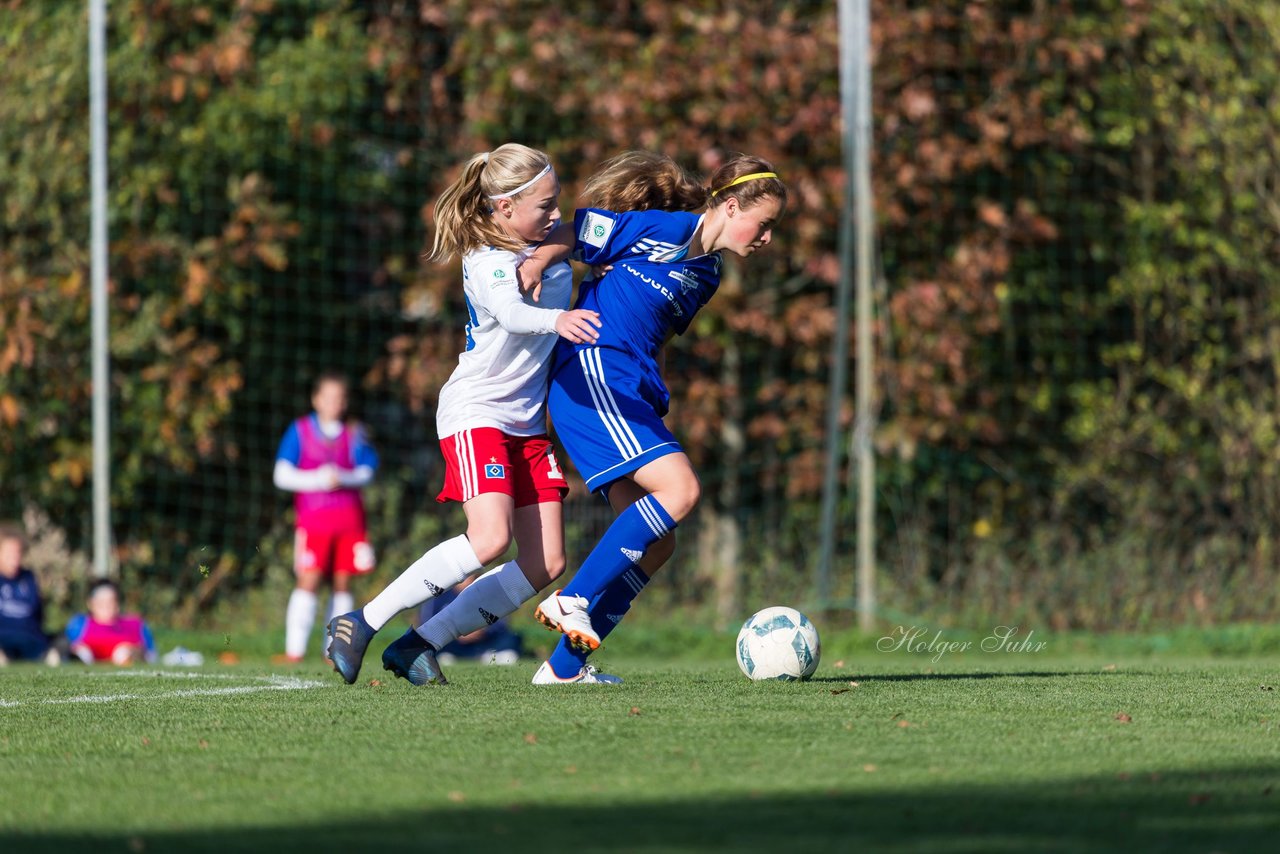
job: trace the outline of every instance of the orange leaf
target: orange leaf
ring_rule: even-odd
[[[1004,228],[1007,224],[1007,218],[1004,211],[999,205],[989,202],[981,202],[979,206],[978,212],[981,219],[984,223],[993,228]]]
[[[254,254],[268,267],[277,271],[283,271],[288,265],[287,256],[282,246],[277,243],[259,243],[254,246]]]
[[[184,299],[188,304],[193,306],[198,304],[202,301],[211,278],[210,272],[207,266],[198,260],[192,259],[188,265],[187,277],[184,290]]]
[[[0,397],[0,416],[7,426],[13,427],[18,423],[21,413],[21,408],[15,398],[7,394]]]

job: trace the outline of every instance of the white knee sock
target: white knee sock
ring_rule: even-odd
[[[364,618],[375,630],[379,630],[402,610],[413,607],[450,588],[480,568],[481,564],[465,535],[460,535],[434,547],[416,561],[362,609]]]
[[[354,610],[354,597],[350,592],[342,591],[334,591],[331,598],[325,622],[326,627],[336,616],[347,613]],[[331,641],[326,632],[322,636],[322,651],[327,657],[330,641]]]
[[[510,561],[485,574],[461,591],[456,599],[428,621],[417,628],[418,634],[438,650],[460,636],[490,624],[512,613],[537,593],[515,561]]]
[[[354,610],[354,597],[350,592],[344,591],[334,591],[331,599],[326,620],[326,624],[336,616],[347,613]]]
[[[313,626],[317,610],[317,594],[296,587],[291,593],[286,610],[286,627],[285,650],[287,656],[302,658],[305,654],[307,642]]]

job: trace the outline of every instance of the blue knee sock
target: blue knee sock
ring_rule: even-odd
[[[573,579],[563,590],[564,595],[581,596],[591,602],[619,576],[638,562],[648,547],[675,528],[676,522],[653,496],[647,495],[623,511],[607,530],[601,540],[584,561]]]
[[[588,612],[593,628],[602,639],[613,630],[629,610],[633,601],[650,579],[639,567],[631,567],[625,571],[591,602]],[[567,638],[562,637],[558,645],[549,659],[550,667],[559,678],[570,678],[578,674],[587,661],[587,654],[578,651],[567,642]]]

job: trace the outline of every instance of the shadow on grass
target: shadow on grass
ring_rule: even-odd
[[[972,680],[1014,678],[1059,678],[1085,676],[1094,677],[1116,674],[1096,671],[984,671],[965,673],[909,673],[887,674],[860,674],[853,670],[846,676],[812,678],[806,681],[813,683],[847,683],[851,680],[862,682],[899,682]],[[1125,675],[1134,676],[1134,671],[1128,670]]]
[[[221,828],[91,836],[58,833],[18,834],[0,832],[0,849],[5,851],[288,852],[395,850],[504,851],[508,850],[639,851],[863,851],[886,852],[1160,851],[1267,850],[1280,832],[1280,765],[1204,772],[1139,773],[1016,786],[982,785],[746,796],[736,799],[653,800],[641,803],[594,805],[586,794],[578,804],[565,803],[572,795],[554,782],[547,786],[546,802],[499,807],[471,807],[463,803],[437,803],[418,809],[316,824],[291,824],[282,816],[279,827]]]

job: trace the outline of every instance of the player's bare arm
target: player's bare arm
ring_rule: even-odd
[[[568,259],[576,245],[576,239],[572,223],[561,223],[517,266],[517,275],[521,292],[531,293],[534,303],[540,300],[543,273],[552,265]]]

